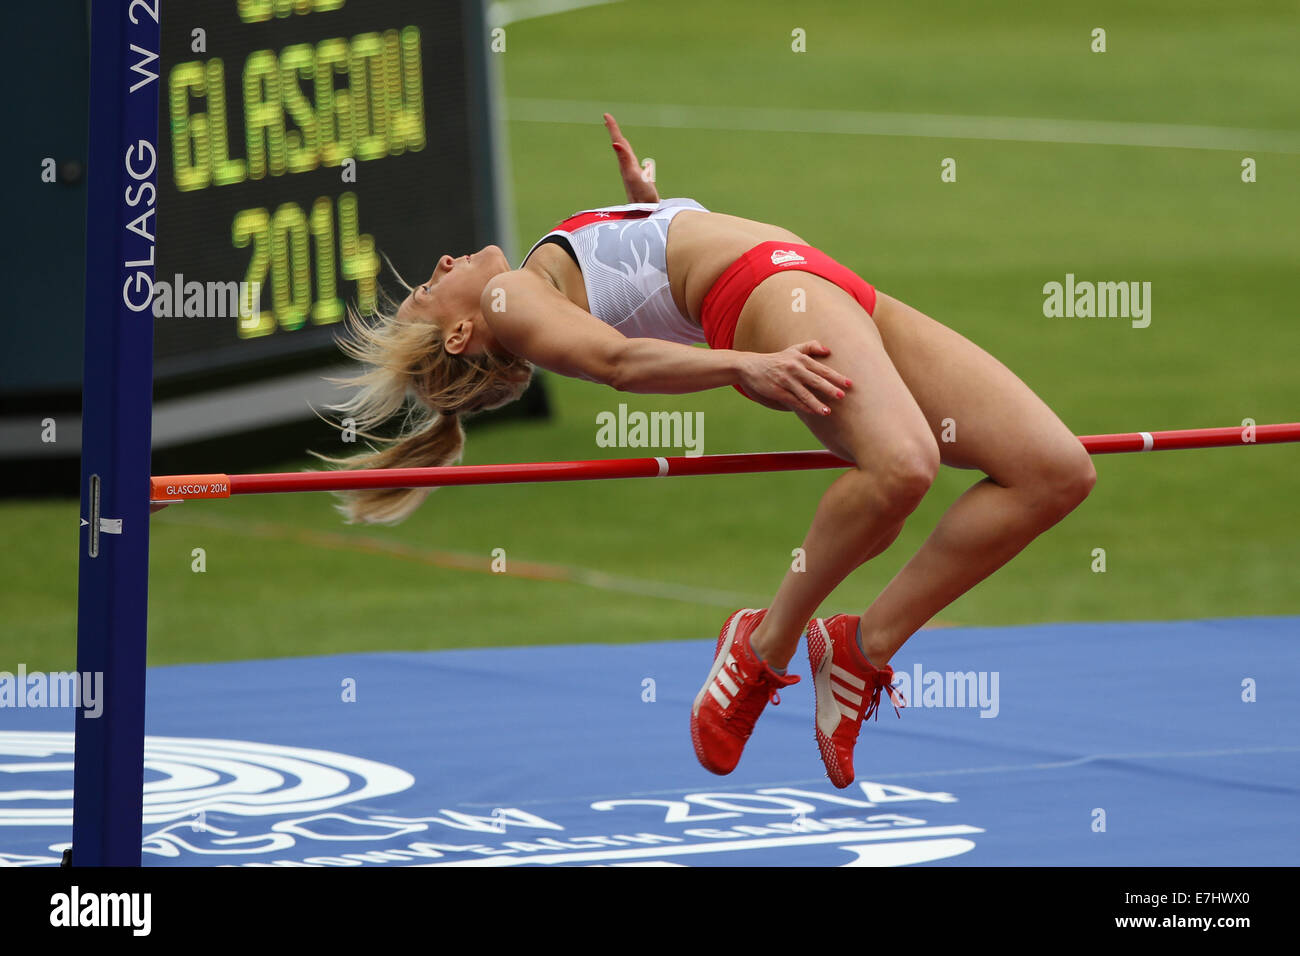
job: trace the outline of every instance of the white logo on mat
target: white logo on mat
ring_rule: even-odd
[[[145,739],[144,823],[157,824],[193,817],[201,811],[249,817],[316,811],[402,792],[414,785],[414,776],[396,767],[348,755],[326,751],[234,740],[150,736]],[[73,733],[61,732],[18,732],[0,732],[0,826],[68,826],[72,824]]]

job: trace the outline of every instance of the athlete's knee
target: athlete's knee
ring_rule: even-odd
[[[1083,502],[1090,494],[1097,482],[1097,473],[1090,455],[1084,452],[1082,456],[1073,456],[1072,460],[1066,467],[1062,476],[1058,480],[1058,492],[1061,496],[1062,503],[1068,505],[1070,511]]]
[[[1096,484],[1097,474],[1091,458],[1080,444],[1077,450],[1071,449],[1054,454],[1039,463],[1035,470],[1035,475],[1029,486],[1036,509],[1050,520],[1058,520],[1078,507],[1088,496]]]
[[[877,513],[900,521],[912,513],[929,490],[936,477],[940,461],[938,447],[931,435],[926,434],[915,439],[903,439],[879,449],[859,467],[867,477],[872,507]]]

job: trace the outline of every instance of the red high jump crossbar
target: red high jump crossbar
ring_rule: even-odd
[[[603,479],[775,472],[845,467],[849,463],[825,450],[688,456],[390,469],[366,469],[274,474],[200,474],[151,477],[150,500],[164,502],[201,498],[224,498],[237,494],[431,487]],[[1157,450],[1236,446],[1300,441],[1300,422],[1269,425],[1124,433],[1080,437],[1081,444],[1093,455]]]

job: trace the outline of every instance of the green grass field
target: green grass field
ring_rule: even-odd
[[[1033,4],[918,3],[895,9],[852,3],[614,3],[509,25],[502,64],[508,112],[533,117],[509,122],[516,232],[522,247],[575,209],[624,201],[598,109],[613,106],[639,155],[655,158],[661,194],[694,197],[712,209],[783,224],[860,272],[869,281],[963,333],[1011,366],[1078,434],[1298,420],[1300,329],[1295,313],[1300,187],[1300,151],[1230,148],[1272,130],[1296,142],[1295,4],[1098,3],[1081,12]],[[811,473],[441,490],[402,527],[343,527],[327,495],[260,496],[173,506],[153,518],[150,594],[151,664],[360,651],[551,643],[628,642],[710,637],[731,608],[768,601],[831,475]],[[950,625],[1009,625],[1043,621],[1199,618],[1300,613],[1300,501],[1295,493],[1300,446],[1100,457],[1098,488],[1080,510],[939,617]],[[623,456],[596,445],[596,415],[626,401],[632,409],[703,411],[707,453],[815,447],[797,419],[752,406],[729,389],[683,396],[633,396],[549,376],[555,418],[470,430],[467,463]],[[0,502],[1,659],[47,669],[71,666],[75,654],[77,502]],[[1210,149],[698,128],[662,106],[932,114],[1204,127]],[[1042,286],[1069,273],[1083,279],[1152,282],[1152,325],[1134,330],[1125,319],[1045,319]],[[890,578],[974,475],[946,470],[894,546],[839,587],[826,609],[859,611]],[[587,123],[537,121],[541,113],[573,118],[596,103]],[[1093,27],[1107,29],[1107,53],[1088,51]],[[957,182],[940,182],[940,160],[957,160]],[[1258,182],[1240,181],[1244,156],[1257,160]],[[792,29],[806,30],[807,53],[790,51]],[[490,573],[495,548],[505,549],[507,573]],[[288,448],[282,470],[313,465]],[[206,550],[206,572],[191,571],[192,549]],[[1106,549],[1106,573],[1092,572],[1093,549]]]

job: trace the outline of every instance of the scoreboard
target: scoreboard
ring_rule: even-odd
[[[495,81],[483,0],[161,0],[159,55],[140,55],[129,78],[159,91],[156,195],[127,195],[149,213],[132,225],[154,240],[152,292],[144,274],[124,292],[143,322],[151,317],[154,330],[154,461],[164,471],[200,471],[219,459],[228,469],[256,470],[287,448],[315,447],[337,436],[310,413],[339,398],[323,376],[348,361],[335,345],[349,304],[366,311],[392,282],[385,259],[409,280],[426,277],[442,253],[462,254],[492,242],[513,249],[502,208]],[[5,246],[10,311],[0,373],[0,493],[45,493],[77,487],[81,441],[85,248],[117,239],[105,222],[87,219],[88,2],[7,5],[9,35],[22,38],[26,67],[13,75],[11,141],[0,156],[11,191]],[[542,383],[536,379],[522,400],[490,417],[548,414]]]
[[[162,5],[157,251],[152,307],[155,326],[155,381],[184,391],[187,381],[260,377],[284,368],[340,360],[334,341],[349,302],[364,312],[372,308],[384,280],[383,255],[408,279],[428,275],[441,253],[459,254],[505,238],[499,228],[485,28],[480,0],[166,0]]]

